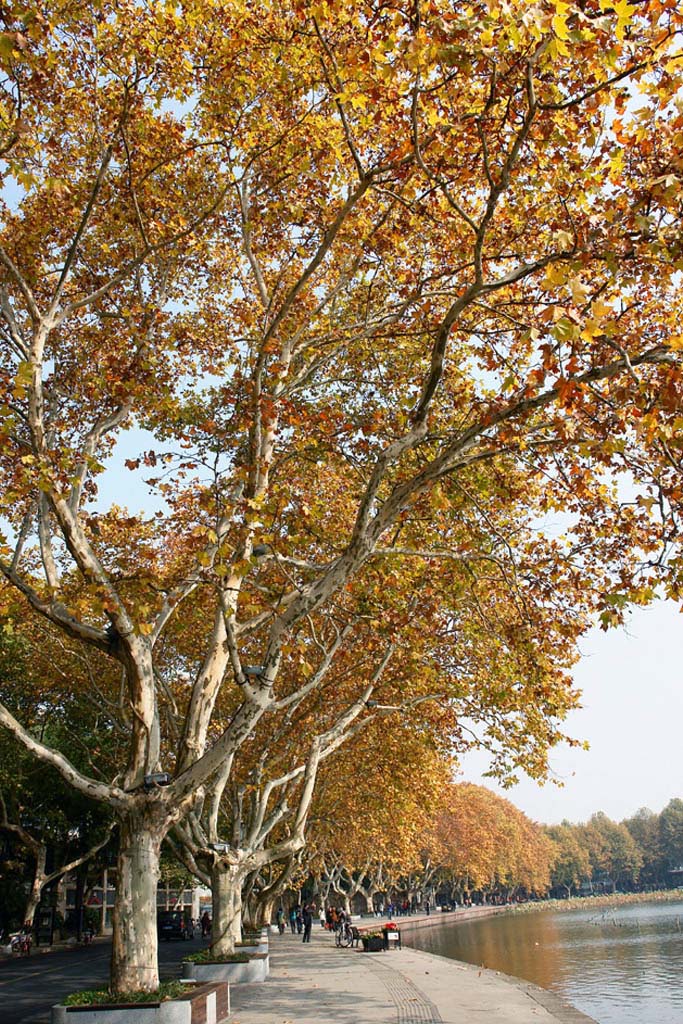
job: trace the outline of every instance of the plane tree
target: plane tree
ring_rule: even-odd
[[[428,847],[432,824],[442,787],[451,774],[452,759],[439,741],[439,734],[430,719],[422,719],[417,725],[412,714],[381,717],[345,746],[339,756],[323,766],[310,815],[306,853],[306,861],[326,901],[340,897],[347,908],[355,895],[365,900],[365,911],[372,914],[378,894],[386,897],[397,878],[419,870],[422,851]]]
[[[577,892],[582,882],[591,878],[591,866],[589,854],[578,828],[565,820],[561,824],[548,827],[546,831],[554,846],[553,862],[551,872],[551,882],[554,887],[561,887],[565,892],[567,899],[571,896],[573,890]]]
[[[508,801],[484,787],[468,783],[455,783],[444,792],[435,831],[441,846],[441,863],[444,877],[449,883],[452,898],[462,898],[476,889],[486,893],[497,892],[507,897],[521,887],[527,892],[545,892],[548,888],[554,848],[542,829]]]
[[[363,667],[335,709],[350,729],[366,715],[419,606],[428,636],[439,593],[428,577],[470,573],[469,601],[499,658],[479,674],[499,761],[543,775],[548,745],[562,738],[557,724],[574,700],[565,668],[593,609],[609,610],[633,581],[633,551],[649,555],[657,545],[647,508],[624,508],[608,477],[609,461],[652,395],[669,394],[680,367],[670,218],[650,210],[658,155],[646,152],[648,130],[669,110],[680,85],[680,10],[667,0],[638,4],[427,3],[416,6],[195,3],[125,7],[102,0],[87,7],[69,1],[35,10],[11,4],[1,12],[3,228],[0,232],[0,511],[4,521],[0,571],[31,614],[120,674],[119,712],[129,723],[116,770],[104,779],[86,770],[3,704],[0,721],[26,749],[118,819],[119,847],[112,969],[114,991],[157,988],[155,914],[160,844],[169,831],[203,803],[207,783],[229,770],[254,731],[310,700],[313,722],[337,653]],[[433,640],[437,689],[425,685],[393,703],[437,693],[458,699],[458,668],[476,631],[454,615]],[[126,462],[154,491],[155,509],[140,516],[97,498],[134,427],[146,431]],[[560,509],[569,513],[566,537],[553,537],[543,524]],[[357,617],[376,626],[372,664],[365,659],[368,629],[356,629]],[[484,595],[491,573],[500,614],[487,616]],[[634,129],[627,101],[636,90],[643,98]],[[619,132],[634,134],[633,152],[621,150]],[[474,687],[466,695],[470,715],[480,704]]]

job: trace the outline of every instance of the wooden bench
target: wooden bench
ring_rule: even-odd
[[[362,936],[362,934],[356,926],[352,926],[351,930],[352,934],[352,945],[355,945],[357,948]]]

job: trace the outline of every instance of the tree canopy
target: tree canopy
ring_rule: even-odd
[[[625,601],[650,599],[664,537],[651,500],[623,503],[618,478],[652,442],[666,438],[679,404],[680,296],[677,292],[681,60],[677,49],[682,17],[675,0],[508,3],[277,3],[83,4],[62,0],[40,6],[6,5],[1,16],[0,439],[0,571],[22,608],[63,640],[66,661],[84,650],[127,737],[107,778],[94,778],[3,705],[0,724],[81,792],[110,806],[120,821],[119,889],[113,958],[115,989],[153,988],[153,870],[141,890],[141,864],[157,864],[162,836],[203,802],[207,780],[236,771],[259,729],[275,732],[297,714],[305,739],[286,765],[312,794],[319,763],[383,706],[414,714],[460,747],[483,741],[494,750],[496,771],[545,774],[547,748],[562,738],[560,721],[576,700],[567,671],[592,612],[618,622]],[[155,494],[155,513],[98,503],[98,490],[135,427],[147,440],[126,461]],[[235,844],[229,862],[246,870],[253,854]],[[307,811],[302,802],[291,844],[301,847]],[[567,516],[564,536],[544,527],[559,514]],[[170,785],[145,781],[169,771]]]

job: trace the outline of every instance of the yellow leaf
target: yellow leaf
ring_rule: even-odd
[[[569,285],[573,300],[578,305],[582,305],[586,301],[588,294],[588,288],[580,279],[575,277],[569,281]]]
[[[597,320],[590,318],[586,323],[580,335],[582,340],[589,342],[601,332],[600,326]]]
[[[552,19],[552,27],[556,37],[560,40],[567,40],[569,37],[569,30],[565,20],[557,14]]]
[[[598,298],[591,304],[591,312],[593,317],[600,319],[613,314],[613,308],[602,300]]]
[[[551,56],[555,57],[558,55],[566,57],[570,56],[570,51],[565,41],[558,37],[552,39],[550,46]]]
[[[573,245],[574,240],[572,234],[566,230],[560,230],[554,234],[553,238],[556,244],[562,249],[570,249]]]
[[[555,287],[566,283],[568,275],[567,268],[562,264],[552,264],[546,270],[545,276],[542,282],[541,287],[545,290],[551,290]]]
[[[630,5],[626,0],[619,0],[612,4],[613,11],[617,16],[616,35],[619,40],[623,40],[625,35],[625,30],[632,18],[635,12],[635,8]]]

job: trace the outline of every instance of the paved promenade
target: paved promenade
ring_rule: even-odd
[[[541,988],[500,974],[408,948],[376,954],[334,947],[334,936],[315,925],[310,945],[303,944],[300,936],[270,934],[270,979],[259,985],[240,985],[231,987],[232,1011],[231,1024],[478,1024],[591,1024],[591,1019]]]

